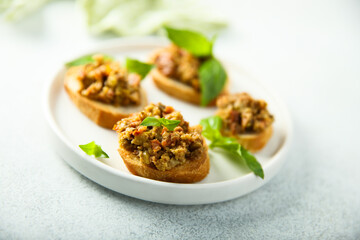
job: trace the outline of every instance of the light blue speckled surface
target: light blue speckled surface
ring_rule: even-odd
[[[6,53],[0,59],[2,78],[1,82],[15,91],[3,90],[0,96],[0,239],[265,239],[360,239],[360,155],[359,151],[360,117],[360,47],[360,4],[356,1],[275,1],[242,1],[233,6],[227,1],[221,6],[234,24],[220,36],[217,51],[236,61],[278,92],[288,105],[293,119],[294,137],[288,160],[278,175],[266,185],[255,192],[238,199],[222,203],[198,206],[174,206],[145,202],[110,191],[88,180],[63,162],[55,153],[47,138],[47,131],[41,109],[41,87],[52,72],[33,63],[48,59],[48,66],[56,67],[72,52],[99,40],[87,36],[72,7],[73,2],[57,2],[50,5],[37,16],[15,27],[0,24],[0,50]],[[58,16],[65,15],[74,21],[60,21]],[[75,37],[70,39],[65,36],[66,31]]]

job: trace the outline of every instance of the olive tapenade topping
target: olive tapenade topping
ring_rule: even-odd
[[[204,60],[196,57],[187,51],[171,43],[171,45],[163,49],[156,53],[154,57],[154,63],[159,71],[164,75],[169,78],[179,81],[191,87],[200,93],[200,86],[199,75],[198,71],[199,67]]]
[[[141,78],[138,74],[132,73],[127,73],[126,69],[122,68],[119,63],[108,59],[104,59],[104,55],[93,55],[94,62],[85,65],[81,70],[78,77],[82,85],[79,93],[87,98],[108,104],[118,106],[139,105],[141,101],[140,90],[140,84]]]
[[[114,128],[119,134],[119,139],[120,147],[137,155],[142,163],[161,171],[169,170],[175,167],[198,157],[206,150],[203,144],[203,138],[201,134],[201,127],[197,128],[189,128],[189,123],[183,119],[182,115],[171,107],[159,103],[148,105],[143,111],[123,119],[117,123]],[[174,131],[169,131],[166,127],[158,126],[141,126],[142,121],[148,117],[152,117],[163,118],[173,120],[180,120],[180,122]]]
[[[223,118],[224,128],[230,130],[232,134],[259,133],[263,131],[273,123],[274,119],[273,115],[270,114],[267,109],[267,103],[262,100],[256,100],[252,98],[249,94],[245,93],[237,93],[239,94],[227,95],[222,97],[218,99],[217,104],[218,109],[217,115]]]

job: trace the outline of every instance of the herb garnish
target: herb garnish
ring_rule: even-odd
[[[145,63],[137,60],[135,59],[127,58],[126,61],[125,67],[129,73],[136,73],[140,75],[142,79],[144,78],[153,67],[155,65]],[[94,54],[90,54],[92,55],[88,55],[80,57],[76,59],[65,64],[66,67],[69,68],[75,66],[83,65],[95,62],[93,58]],[[110,56],[102,54],[104,58],[104,60],[113,60],[114,58]]]
[[[218,116],[213,116],[208,118],[202,119],[200,123],[203,127],[203,131],[202,133],[207,139],[211,141],[211,144],[208,146],[212,149],[217,148],[223,149],[233,155],[236,159],[243,160],[249,168],[255,175],[260,177],[264,180],[264,173],[261,165],[254,156],[238,143],[236,139],[231,137],[225,137],[221,135],[220,131],[222,127],[222,119]]]
[[[68,68],[75,66],[84,65],[86,64],[95,62],[95,59],[94,61],[93,56],[96,54],[89,54],[91,55],[87,55],[83,56],[71,61],[66,63],[65,66]],[[113,60],[113,57],[104,54],[100,54],[104,56],[104,60]]]
[[[167,33],[168,38],[176,45],[180,47],[185,49],[194,55],[198,57],[207,57],[212,55],[212,42],[208,40],[205,36],[199,33],[187,30],[182,30],[165,27],[165,29]]]
[[[162,118],[150,117],[148,117],[144,119],[140,125],[143,126],[161,126],[166,127],[169,131],[173,131],[180,123],[182,121],[178,120],[173,120]]]
[[[145,63],[134,59],[128,58],[126,60],[126,68],[130,74],[131,73],[133,72],[140,75],[142,79],[145,78],[148,73],[153,67],[155,65]]]
[[[204,106],[208,105],[212,100],[216,98],[223,89],[227,78],[226,72],[220,62],[213,56],[212,49],[215,38],[209,40],[203,35],[199,33],[187,30],[182,30],[165,27],[166,32],[169,39],[176,45],[187,50],[192,54],[204,60],[199,69],[199,74],[201,90],[201,105]]]
[[[225,71],[219,61],[214,58],[210,58],[201,65],[199,69],[200,83],[202,93],[201,100],[201,106],[205,106],[219,95],[223,88],[225,84],[227,76]]]
[[[80,148],[88,155],[92,155],[96,157],[109,158],[109,156],[102,150],[101,146],[98,145],[93,141],[89,143],[84,145],[79,145]]]

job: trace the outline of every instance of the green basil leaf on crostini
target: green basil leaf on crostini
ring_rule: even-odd
[[[154,117],[148,117],[146,118],[142,121],[140,125],[143,126],[161,126],[161,123],[158,118]]]
[[[203,63],[202,64],[199,69],[199,73],[201,90],[201,105],[206,106],[220,94],[223,89],[226,82],[227,76],[226,72],[221,64],[218,60],[214,58],[210,58]]]
[[[110,158],[109,157],[102,149],[101,146],[98,145],[93,141],[89,143],[84,145],[79,145],[80,148],[88,155],[92,155],[96,157],[106,158]]]
[[[142,79],[146,77],[146,76],[149,72],[154,66],[153,64],[150,64],[139,61],[135,59],[127,58],[126,61],[126,68],[129,73],[136,73],[140,75]]]
[[[159,119],[159,120],[163,126],[167,128],[170,131],[174,131],[175,128],[179,125],[181,121],[179,120],[173,120],[162,118]]]
[[[90,54],[91,55],[86,55],[73,60],[65,64],[66,68],[69,68],[75,66],[84,65],[86,64],[95,62],[95,59],[94,61],[93,56],[97,54]],[[113,57],[104,54],[100,54],[104,56],[104,60],[113,60]]]
[[[161,126],[166,127],[169,131],[173,131],[180,123],[182,121],[178,120],[173,120],[162,118],[150,117],[148,117],[144,119],[140,125],[143,126]]]
[[[210,146],[209,144],[210,149],[217,149],[215,148],[221,149],[233,155],[235,159],[239,162],[242,160],[255,175],[260,177],[260,178],[264,179],[264,172],[261,165],[253,155],[247,151],[244,147],[239,144],[235,138],[222,136],[220,131],[222,126],[222,119],[218,116],[214,116],[200,120],[200,124],[203,128],[202,135],[206,138],[211,141]]]
[[[192,54],[199,57],[207,57],[212,55],[212,50],[213,42],[208,40],[205,36],[199,33],[193,31],[176,29],[168,27],[164,27],[167,33],[168,38],[176,45],[188,51]]]

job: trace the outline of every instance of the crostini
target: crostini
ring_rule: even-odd
[[[228,80],[226,72],[219,61],[215,59],[212,53],[213,42],[207,39],[201,34],[185,30],[181,30],[166,28],[169,38],[173,43],[166,47],[159,49],[152,54],[149,61],[155,65],[155,67],[150,74],[156,86],[167,94],[184,101],[197,105],[215,105],[217,97],[227,92],[227,86]]]
[[[73,66],[68,69],[65,76],[64,86],[70,98],[83,114],[100,126],[111,129],[117,121],[128,116],[132,113],[140,111],[147,105],[147,99],[145,91],[140,87],[141,76],[135,73],[129,73],[125,68],[120,66],[120,63],[104,57],[103,55],[98,54],[92,56],[93,61],[89,63],[77,66]]]
[[[210,165],[207,146],[204,138],[201,134],[202,129],[200,125],[190,127],[188,122],[184,120],[180,112],[176,111],[171,107],[160,103],[147,105],[144,110],[127,118],[120,120],[114,127],[118,134],[119,140],[119,147],[118,151],[129,171],[135,175],[161,181],[183,183],[191,183],[199,181],[206,177],[209,171]],[[175,125],[169,125],[155,124],[159,121],[171,124],[175,121]],[[144,124],[149,118],[154,123]]]
[[[246,93],[240,93],[236,94],[231,94],[220,97],[216,102],[218,109],[216,114],[222,118],[223,122],[223,126],[221,131],[224,136],[233,137],[246,149],[252,152],[256,152],[262,149],[266,144],[272,135],[273,130],[272,125],[274,118],[267,110],[267,103],[262,100],[256,100]]]
[[[157,87],[169,95],[181,100],[197,105],[201,105],[201,94],[199,74],[198,72],[201,60],[193,56],[187,51],[172,44],[166,48],[158,50],[151,58],[151,62],[154,63],[156,67],[152,70],[150,74]],[[227,86],[225,86],[219,96],[227,93]],[[208,105],[215,105],[216,101],[214,98]]]

